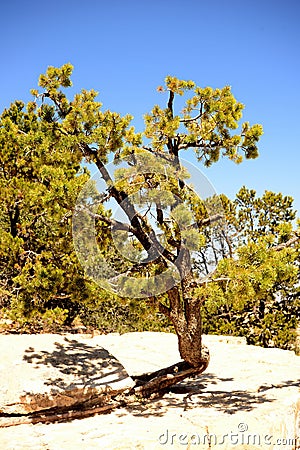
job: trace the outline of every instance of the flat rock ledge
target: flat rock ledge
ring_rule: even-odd
[[[99,404],[106,404],[112,395],[116,395],[134,386],[134,382],[129,376],[120,362],[104,348],[94,343],[90,343],[86,340],[78,339],[72,335],[67,336],[55,335],[0,335],[1,350],[0,379],[0,414],[27,414],[52,408],[63,408],[70,407],[96,399]]]
[[[109,450],[205,449],[236,450],[293,450],[300,449],[300,357],[289,351],[245,345],[245,339],[222,336],[204,336],[203,341],[210,349],[211,361],[207,370],[197,378],[192,378],[179,383],[162,397],[120,406],[107,414],[100,414],[90,417],[49,424],[41,423],[20,425],[16,427],[0,428],[0,434],[1,450],[72,450],[78,447],[84,450],[98,449]],[[1,366],[0,411],[8,413],[16,411],[22,414],[54,406],[71,405],[101,394],[104,404],[109,404],[111,394],[125,391],[133,386],[132,376],[166,367],[179,361],[176,334],[145,332],[95,336],[81,335],[22,335],[0,335],[0,342],[2,355]]]

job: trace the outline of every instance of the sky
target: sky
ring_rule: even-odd
[[[144,114],[150,111],[154,104],[162,102],[162,96],[156,90],[167,75],[195,81],[200,87],[211,86],[215,88],[230,85],[236,98],[245,105],[243,120],[264,125],[264,133],[259,146],[260,155],[259,159],[244,161],[240,166],[224,159],[208,169],[201,168],[218,193],[224,193],[232,199],[243,184],[262,195],[265,189],[291,196],[295,199],[294,206],[300,212],[300,141],[299,137],[300,107],[300,2],[296,0],[229,0],[225,1],[179,0],[126,1],[116,0],[54,0],[50,2],[11,0],[2,3],[0,23],[1,53],[2,69],[0,73],[0,111],[16,100],[31,101],[30,89],[36,88],[39,75],[45,71],[49,65],[56,66],[69,62],[74,65],[72,95],[84,88],[97,90],[104,109],[133,114],[137,131],[142,131]]]

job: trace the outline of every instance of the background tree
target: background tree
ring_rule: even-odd
[[[92,284],[86,280],[79,264],[72,244],[71,223],[71,211],[80,190],[88,175],[80,168],[81,154],[75,151],[73,143],[59,132],[54,117],[55,113],[54,108],[44,103],[38,110],[35,103],[31,102],[25,107],[24,103],[17,101],[2,113],[0,120],[0,186],[1,190],[0,209],[1,232],[0,237],[0,302],[2,309],[10,312],[10,317],[17,319],[22,323],[34,316],[36,324],[41,322],[41,315],[50,322],[70,324],[88,298],[92,299]]]
[[[292,226],[297,213],[293,210],[293,198],[268,191],[258,198],[255,191],[242,187],[238,193],[235,200],[231,201],[225,196],[221,196],[226,218],[225,225],[213,224],[211,232],[213,236],[201,250],[194,262],[196,271],[206,274],[212,265],[217,265],[217,270],[206,279],[206,283],[217,280],[205,287],[206,300],[203,306],[204,329],[206,333],[229,334],[246,336],[248,344],[258,344],[266,347],[273,346],[289,349],[295,349],[296,331],[299,320],[299,295],[298,290],[299,266],[299,251],[298,232]]]
[[[110,225],[112,232],[127,232],[126,245],[140,249],[140,255],[127,271],[131,278],[123,280],[123,292],[129,291],[136,296],[151,292],[151,275],[161,276],[164,284],[171,283],[165,294],[151,295],[153,301],[158,301],[160,310],[172,322],[178,337],[180,355],[185,363],[176,366],[177,374],[172,379],[155,374],[156,379],[148,382],[148,386],[159,383],[160,387],[193,373],[199,373],[207,367],[208,357],[202,346],[202,328],[200,308],[203,299],[194,293],[197,282],[191,263],[191,251],[204,243],[194,226],[208,224],[209,220],[200,213],[205,207],[187,184],[185,171],[180,162],[180,154],[190,148],[194,149],[198,160],[208,166],[217,161],[222,155],[238,163],[245,157],[254,158],[258,156],[257,143],[262,133],[261,125],[242,124],[239,132],[235,132],[242,116],[243,105],[234,99],[229,86],[222,89],[201,88],[191,81],[185,81],[169,76],[159,90],[168,94],[166,109],[156,105],[150,113],[145,116],[145,133],[138,133],[130,126],[131,116],[122,117],[117,113],[101,110],[101,104],[96,101],[97,92],[84,90],[69,101],[61,88],[70,86],[71,64],[59,68],[49,67],[45,75],[40,76],[39,84],[44,92],[32,91],[36,97],[48,100],[37,109],[37,114],[49,111],[47,118],[62,140],[67,140],[71,150],[76,155],[81,152],[82,157],[96,165],[107,187],[97,214],[93,209],[94,220]],[[105,203],[114,200],[124,212],[126,220],[118,222],[112,219],[104,207]],[[126,161],[126,167],[119,168],[113,178],[105,167],[111,157],[115,163]],[[187,98],[182,112],[177,114],[174,110],[174,98],[185,94]],[[150,204],[145,214],[139,213],[138,206],[143,203]],[[109,257],[108,247],[104,245],[101,250],[105,258]],[[193,222],[193,214],[186,214],[189,205],[196,218]],[[135,277],[139,277],[139,283],[132,286]]]
[[[219,263],[216,271],[205,287],[199,288],[199,295],[206,295],[203,307],[204,332],[208,333],[237,335],[246,337],[248,344],[256,344],[266,347],[277,347],[295,350],[296,331],[299,320],[299,297],[295,295],[298,276],[298,268],[295,262],[299,249],[283,248],[279,251],[269,247],[269,239],[263,238],[256,243],[252,243],[239,247],[235,254],[235,258],[224,259]]]
[[[273,236],[268,245],[271,248],[288,240],[293,234],[293,222],[296,217],[296,211],[293,210],[293,198],[289,196],[284,196],[280,193],[275,193],[267,190],[261,197],[257,197],[255,190],[246,188],[244,185],[236,195],[235,199],[231,200],[223,194],[214,198],[209,199],[210,203],[221,202],[225,220],[214,223],[210,229],[204,231],[206,239],[206,245],[202,247],[195,260],[195,266],[200,273],[209,274],[211,266],[215,266],[224,258],[233,257],[238,247],[251,242],[257,242],[263,236]]]

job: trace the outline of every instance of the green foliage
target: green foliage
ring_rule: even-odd
[[[249,190],[245,187],[242,187],[236,196],[234,203],[237,211],[237,215],[236,219],[239,224],[239,231],[248,239],[256,240],[262,235],[270,234],[277,238],[277,243],[283,242],[289,238],[292,230],[291,223],[296,218],[296,213],[293,209],[293,198],[289,196],[284,196],[280,193],[274,193],[270,191],[265,191],[261,198],[257,198],[255,190]],[[284,233],[283,227],[288,227]]]
[[[156,105],[149,114],[145,116],[146,127],[145,132],[146,137],[150,139],[155,150],[160,152],[170,139],[176,138],[179,149],[195,148],[198,159],[208,166],[219,160],[221,154],[238,163],[243,160],[243,152],[247,159],[258,157],[257,143],[262,133],[262,127],[256,124],[251,127],[247,121],[241,125],[241,133],[234,134],[230,131],[238,128],[244,106],[236,100],[231,92],[231,88],[227,86],[222,89],[202,88],[197,86],[192,81],[188,82],[171,77],[166,77],[166,89],[160,88],[162,92],[166,90],[183,96],[184,92],[191,92],[190,97],[186,100],[182,116],[176,115],[174,116],[170,108],[163,109]]]
[[[141,300],[137,302],[133,300],[121,302],[113,298],[99,303],[98,307],[92,310],[84,310],[81,314],[82,323],[86,326],[97,329],[102,333],[119,333],[151,331],[173,332],[173,328],[169,321],[161,314],[157,310],[154,306],[150,307],[147,301]]]
[[[83,301],[91,295],[91,287],[84,277],[72,247],[71,228],[71,211],[82,186],[89,176],[80,168],[81,156],[79,152],[74,152],[72,143],[58,131],[56,122],[50,118],[54,108],[44,104],[37,111],[36,104],[30,103],[26,106],[18,100],[2,113],[0,120],[0,180],[1,196],[0,221],[1,225],[0,244],[0,304],[4,307],[9,307],[18,314],[28,317],[38,313],[43,315],[49,308],[55,312],[58,307],[69,312],[65,316],[65,321],[71,321],[80,309]],[[64,72],[60,78],[61,82],[68,85]]]
[[[198,294],[204,298],[203,315],[205,332],[210,333],[246,336],[248,343],[267,347],[274,346],[286,349],[296,349],[296,330],[299,323],[299,296],[298,292],[299,270],[299,245],[296,240],[294,246],[286,245],[295,234],[292,222],[296,215],[291,206],[294,199],[270,192],[265,192],[261,198],[256,198],[256,192],[243,187],[237,195],[237,199],[231,202],[224,195],[222,198],[227,217],[226,228],[215,228],[214,255],[217,268],[209,285],[200,287]],[[206,253],[202,251],[201,262],[196,263],[198,270],[204,269],[203,262],[209,263]]]
[[[56,306],[54,309],[48,309],[44,312],[37,310],[31,311],[31,313],[26,315],[20,309],[2,308],[0,316],[1,317],[0,328],[0,332],[9,333],[9,332],[28,333],[52,333],[61,332],[61,330],[66,329],[65,325],[69,312]]]
[[[224,215],[222,221],[218,221],[208,229],[204,230],[207,244],[202,250],[194,264],[202,274],[208,274],[211,267],[217,265],[221,259],[229,257],[233,258],[238,248],[250,242],[256,242],[262,237],[268,237],[268,241],[267,246],[271,248],[279,244],[283,244],[289,240],[294,233],[293,222],[297,214],[293,209],[293,198],[289,196],[284,196],[280,193],[274,193],[266,190],[262,196],[257,198],[255,190],[249,189],[243,186],[236,195],[235,200],[230,200],[223,194],[218,197],[208,199],[206,206],[208,210],[217,211],[222,210]],[[203,213],[200,207],[200,215]]]
[[[199,161],[209,166],[224,156],[237,163],[258,156],[257,144],[263,131],[261,126],[241,122],[244,105],[235,99],[229,86],[218,89],[197,86],[193,81],[187,81],[168,76],[159,91],[168,96],[167,107],[155,105],[151,112],[145,115],[145,130],[138,134],[131,124],[132,117],[103,109],[95,90],[83,90],[70,100],[64,91],[71,86],[72,64],[66,64],[60,68],[50,67],[38,80],[42,92],[31,90],[35,99],[27,104],[17,101],[2,113],[0,120],[0,183],[1,191],[0,226],[0,299],[2,311],[26,327],[38,319],[48,329],[55,324],[70,323],[78,315],[85,324],[96,326],[105,331],[169,329],[169,322],[157,312],[158,304],[177,329],[178,317],[181,321],[180,332],[193,329],[188,322],[195,320],[185,312],[191,307],[191,287],[185,280],[177,284],[176,291],[170,289],[163,299],[158,295],[148,299],[126,300],[102,289],[93,282],[105,275],[115,276],[121,271],[130,273],[129,279],[124,281],[123,291],[130,296],[148,291],[166,282],[163,270],[172,268],[168,279],[184,274],[195,278],[196,285],[198,272],[208,274],[214,264],[219,266],[213,276],[219,281],[199,285],[194,293],[203,305],[205,331],[247,335],[248,342],[289,348],[296,325],[297,294],[295,288],[298,277],[299,249],[294,247],[277,251],[276,246],[284,244],[293,236],[292,222],[295,217],[291,198],[268,192],[258,199],[255,192],[243,187],[232,202],[224,196],[205,201],[197,196],[188,182],[189,175],[180,162],[180,151],[194,150]],[[88,211],[84,217],[86,226],[76,244],[86,269],[85,274],[75,253],[72,241],[71,218],[75,204],[84,184],[85,190],[80,205]],[[100,195],[93,184],[85,185],[89,175],[81,167],[83,161],[94,163],[107,186]],[[108,205],[112,199],[122,208],[128,219],[124,224],[113,220]],[[219,212],[220,201],[227,220],[207,225],[210,211]],[[95,222],[98,251],[93,250],[88,229]],[[112,159],[117,168],[113,177],[106,169],[105,164]],[[175,111],[175,96],[181,97],[182,111]],[[194,250],[199,252],[192,271],[190,265],[191,255]],[[73,216],[73,232],[79,227],[77,209]],[[282,302],[275,301],[275,292],[281,293]],[[143,207],[147,210],[142,214],[137,211]]]

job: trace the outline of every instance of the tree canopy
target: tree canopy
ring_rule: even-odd
[[[138,133],[132,125],[132,117],[103,109],[94,90],[83,90],[69,99],[66,92],[71,85],[72,65],[66,64],[59,68],[51,66],[39,79],[39,89],[32,89],[34,100],[25,105],[17,101],[2,113],[0,125],[1,188],[2,192],[0,219],[3,230],[0,237],[1,299],[3,306],[21,304],[23,314],[38,308],[46,310],[56,305],[66,312],[66,320],[72,321],[82,305],[100,296],[112,299],[121,296],[148,306],[155,305],[172,324],[178,337],[179,349],[182,361],[178,375],[171,381],[155,375],[164,386],[192,373],[200,373],[208,366],[209,354],[202,344],[202,312],[207,319],[213,314],[227,314],[226,320],[236,320],[241,326],[263,312],[266,328],[273,317],[265,314],[268,302],[276,290],[283,292],[295,284],[298,275],[296,239],[292,224],[295,217],[291,198],[270,192],[257,199],[255,191],[243,187],[232,202],[225,196],[201,196],[189,181],[190,174],[182,159],[187,151],[194,152],[197,162],[209,167],[223,156],[237,163],[258,157],[258,142],[263,132],[261,125],[242,122],[243,104],[236,100],[229,86],[221,88],[201,87],[190,81],[167,76],[164,84],[157,89],[166,106],[155,105],[144,117],[145,128]],[[95,164],[99,177],[89,178],[86,164]]]
[[[241,129],[237,131],[242,114],[243,105],[235,99],[228,86],[221,89],[201,88],[191,81],[185,81],[169,76],[165,78],[165,85],[157,90],[168,94],[167,107],[163,108],[157,105],[145,117],[145,133],[137,133],[130,124],[132,117],[128,115],[123,117],[108,110],[103,112],[101,103],[96,101],[97,92],[83,90],[70,101],[61,89],[71,85],[72,66],[67,64],[59,68],[49,67],[45,75],[40,76],[39,85],[43,90],[41,94],[36,90],[32,92],[36,97],[51,100],[37,108],[38,113],[47,117],[53,128],[72,143],[76,152],[80,151],[85,160],[95,163],[106,185],[106,193],[97,212],[97,219],[131,235],[136,245],[145,251],[146,257],[130,268],[142,280],[134,286],[141,286],[140,292],[147,290],[149,296],[156,297],[156,282],[158,278],[166,286],[170,286],[159,300],[160,309],[172,322],[179,337],[179,347],[182,358],[189,364],[196,367],[202,364],[201,347],[201,328],[200,299],[191,294],[194,279],[187,236],[193,232],[192,214],[187,214],[189,204],[193,206],[197,226],[201,220],[198,213],[206,207],[186,183],[184,170],[180,162],[180,153],[190,148],[194,149],[198,160],[208,166],[217,161],[223,155],[238,163],[244,158],[254,158],[258,156],[257,144],[263,128],[259,125],[251,126],[246,122],[241,125]],[[110,199],[114,199],[126,216],[127,221],[120,223],[110,220],[102,205]],[[126,163],[126,167],[118,170],[114,180],[105,167],[111,156],[116,164],[121,160]],[[187,96],[182,113],[174,113],[175,96]],[[138,203],[150,203],[147,214],[142,215],[138,210]],[[151,224],[149,216],[155,212],[155,227]],[[126,277],[125,283],[132,283],[135,276]],[[162,232],[163,239],[158,237],[156,228]],[[150,281],[154,274],[154,286],[149,285]],[[170,214],[171,220],[167,219],[166,211]],[[143,278],[148,280],[145,285]]]

